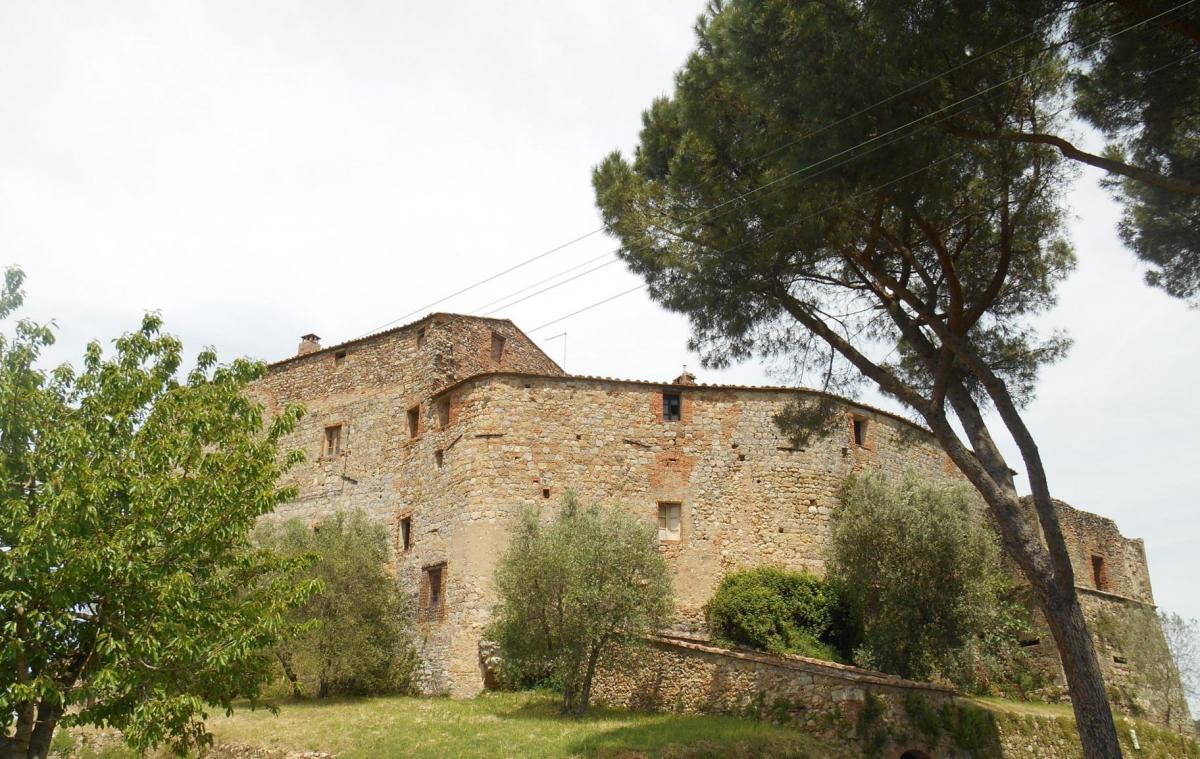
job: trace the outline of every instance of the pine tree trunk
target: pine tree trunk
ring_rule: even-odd
[[[1087,759],[1119,759],[1122,755],[1117,737],[1116,728],[1091,634],[1087,627],[1077,595],[1072,587],[1069,592],[1055,592],[1055,598],[1042,606],[1064,669],[1081,742]]]

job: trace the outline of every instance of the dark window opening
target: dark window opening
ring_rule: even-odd
[[[324,435],[324,439],[322,455],[325,457],[331,457],[339,455],[341,451],[341,441],[342,425],[333,425],[325,428]]]
[[[1097,590],[1107,590],[1108,582],[1104,558],[1094,554],[1091,558],[1092,571],[1094,586]]]
[[[1032,647],[1036,646],[1040,644],[1040,638],[1034,638],[1030,639],[1021,640],[1018,644],[1022,647]]]
[[[499,363],[502,358],[506,340],[503,336],[493,331],[491,338],[491,358],[493,362]]]
[[[549,499],[551,494],[551,490],[548,488],[544,488],[542,491],[542,497],[545,499]]]
[[[861,418],[854,418],[852,421],[854,444],[864,448],[867,444],[867,430],[868,420]]]
[[[347,356],[347,350],[341,350],[334,353],[334,360],[335,366],[339,366],[343,364]]]
[[[434,454],[435,462],[436,467],[440,469],[444,466],[444,451],[440,450],[436,450]]]
[[[423,326],[417,329],[416,336],[416,344],[418,348],[423,347],[426,337],[426,328]]]
[[[412,524],[412,520],[411,516],[407,516],[400,519],[400,533],[401,551],[406,552],[411,549],[412,534],[411,530]]]
[[[1119,664],[1127,664],[1127,660],[1125,657],[1113,655],[1113,662]]]
[[[444,428],[449,425],[450,405],[449,397],[438,400],[436,408],[439,428]]]
[[[409,437],[413,438],[417,437],[419,430],[419,405],[408,410],[407,415],[407,422]]]
[[[680,393],[663,393],[663,421],[677,421],[681,420],[682,400]]]
[[[442,610],[444,599],[444,575],[445,563],[424,568],[424,610],[428,613],[435,613]]]

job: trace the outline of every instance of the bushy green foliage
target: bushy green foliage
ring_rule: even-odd
[[[759,567],[729,573],[723,578],[706,608],[708,626],[714,637],[721,642],[765,650],[774,653],[787,653],[838,661],[842,661],[833,644],[834,622],[838,615],[839,600],[836,592],[826,581],[810,573],[792,571],[777,567]]]
[[[265,552],[251,550],[250,533],[258,518],[295,493],[276,484],[298,455],[278,456],[276,443],[292,429],[301,412],[292,407],[265,424],[262,407],[246,395],[247,384],[265,375],[263,364],[244,360],[218,366],[214,351],[201,351],[194,369],[181,380],[182,345],[161,331],[161,319],[147,314],[139,330],[120,337],[107,357],[99,341],[89,344],[80,370],[65,365],[47,373],[36,367],[40,351],[54,341],[51,329],[22,319],[0,341],[0,752],[7,757],[45,756],[58,723],[114,726],[137,748],[168,742],[179,748],[206,743],[205,712],[213,706],[229,710],[236,699],[255,699],[270,676],[271,661],[263,652],[280,639],[287,610],[302,601],[310,588],[280,571],[287,563]],[[9,269],[0,299],[0,318],[7,318],[22,302],[20,271]]]
[[[276,648],[277,658],[296,695],[381,694],[410,692],[417,657],[410,641],[411,608],[393,576],[387,571],[388,539],[386,528],[370,521],[361,510],[340,512],[311,527],[298,519],[263,526],[257,535],[259,542],[282,555],[310,561],[302,576],[321,583],[322,589],[288,616],[297,627],[297,634]]]
[[[956,484],[931,482],[909,471],[896,483],[878,471],[850,477],[844,487],[841,506],[833,512],[829,564],[830,578],[849,605],[853,621],[860,628],[861,646],[854,654],[857,663],[908,677],[947,679],[969,690],[990,692],[1022,670],[1017,637],[1027,623],[1022,605],[1016,602],[1014,584],[1001,565],[998,540],[966,487]]]
[[[618,642],[631,641],[662,628],[672,607],[669,571],[658,551],[654,525],[636,520],[616,507],[579,506],[573,493],[567,492],[556,519],[545,524],[533,510],[523,513],[508,549],[498,565],[495,577],[498,601],[491,637],[499,644],[505,680],[509,683],[544,679],[563,689],[563,712],[584,713],[588,706],[593,675],[599,662]]]

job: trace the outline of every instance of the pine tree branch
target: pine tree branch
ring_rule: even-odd
[[[985,133],[954,126],[948,126],[946,131],[957,137],[974,140],[995,140],[1031,144],[1045,144],[1056,148],[1066,157],[1145,184],[1174,192],[1191,195],[1200,195],[1200,183],[1167,176],[1111,158],[1084,151],[1063,138],[1051,134],[1016,132]]]

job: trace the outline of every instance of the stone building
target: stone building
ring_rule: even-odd
[[[301,494],[276,515],[315,521],[337,510],[360,508],[392,530],[396,572],[417,601],[424,684],[428,692],[470,697],[484,686],[480,644],[493,601],[492,574],[514,518],[524,507],[550,508],[569,487],[584,501],[617,503],[658,524],[662,548],[674,572],[678,630],[703,635],[703,607],[723,574],[739,567],[769,564],[820,571],[837,490],[847,474],[864,467],[880,467],[895,475],[907,467],[937,479],[959,475],[927,431],[898,416],[842,399],[838,428],[797,449],[778,431],[772,417],[798,396],[815,400],[828,396],[796,388],[699,385],[687,373],[667,383],[568,375],[510,321],[437,313],[407,325],[324,349],[315,335],[306,335],[296,355],[274,363],[256,391],[270,410],[301,402],[309,411],[285,446],[304,450],[308,458],[290,473]],[[1062,513],[1088,613],[1124,619],[1129,608],[1154,609],[1143,544],[1120,535],[1112,521],[1062,505]],[[1129,707],[1157,713],[1160,699],[1146,689],[1116,643],[1100,652],[1111,682],[1125,694]],[[1046,652],[1052,671],[1060,673],[1048,635],[1023,642]]]

